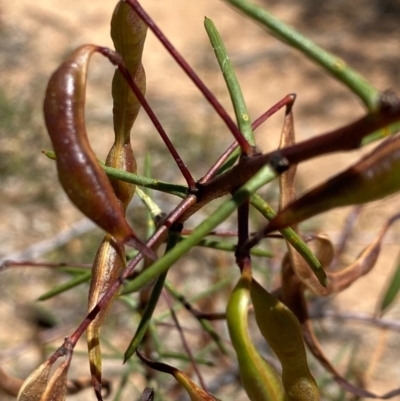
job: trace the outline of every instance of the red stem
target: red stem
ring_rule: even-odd
[[[252,124],[252,128],[254,131],[261,125],[271,116],[281,109],[283,106],[293,105],[296,98],[296,93],[287,95],[264,113],[256,120]],[[238,141],[234,141],[228,148],[211,168],[204,177],[200,179],[199,183],[202,184],[213,178],[218,171],[222,166],[228,158],[238,146]]]
[[[135,11],[149,27],[174,59],[181,67],[205,97],[225,123],[239,144],[244,155],[251,155],[254,150],[244,137],[226,111],[216,98],[194,71],[169,41],[147,13],[142,8],[138,1],[134,0],[125,0]]]
[[[131,260],[121,276],[109,289],[95,306],[88,314],[80,325],[68,339],[69,342],[73,348],[76,344],[87,328],[104,306],[108,304],[110,300],[125,280],[133,273],[134,269],[144,256],[140,252],[135,258]],[[169,227],[189,208],[196,202],[196,196],[190,195],[184,200],[178,206],[170,215],[163,224],[149,240],[146,245],[150,248],[164,235],[167,233]]]
[[[117,66],[122,75],[132,90],[146,112],[164,142],[186,181],[190,190],[195,191],[196,183],[190,172],[166,133],[154,112],[144,96],[134,81],[129,71],[124,64],[120,55],[108,48],[104,47],[100,47],[99,52],[108,58],[110,62]]]

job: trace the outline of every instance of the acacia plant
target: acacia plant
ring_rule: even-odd
[[[65,333],[65,341],[24,382],[17,385],[19,401],[57,401],[80,389],[69,380],[68,373],[77,341],[86,333],[91,380],[97,400],[102,400],[108,386],[107,377],[103,377],[100,330],[114,301],[119,297],[128,305],[139,298],[137,306],[141,319],[123,356],[123,360],[145,368],[149,379],[155,370],[170,374],[184,387],[191,400],[217,400],[209,391],[201,373],[204,355],[194,355],[172,307],[170,313],[180,334],[186,354],[179,356],[189,361],[200,382],[196,384],[189,378],[191,369],[185,371],[166,363],[157,346],[158,336],[153,314],[163,292],[170,304],[170,296],[178,300],[197,320],[221,360],[223,355],[233,355],[221,333],[210,324],[211,320],[225,320],[243,388],[251,401],[274,400],[312,401],[326,397],[324,384],[308,363],[306,349],[318,360],[339,386],[358,397],[389,398],[400,394],[399,388],[378,396],[341,374],[325,355],[315,335],[308,309],[307,292],[321,298],[342,291],[374,268],[384,235],[400,215],[394,215],[352,264],[342,270],[329,270],[336,252],[328,237],[321,234],[303,234],[297,226],[302,220],[344,205],[358,205],[383,198],[400,190],[400,139],[396,135],[387,137],[373,150],[349,168],[297,199],[295,189],[296,165],[302,162],[332,152],[349,151],[397,132],[400,115],[400,101],[391,91],[379,92],[342,60],[330,54],[259,7],[245,0],[224,0],[227,4],[272,31],[277,38],[296,48],[346,86],[365,104],[366,114],[352,123],[302,142],[295,143],[293,112],[296,94],[286,95],[256,120],[251,121],[232,65],[214,23],[206,17],[205,27],[230,94],[236,118],[235,123],[213,94],[163,34],[137,0],[118,1],[111,22],[111,34],[115,50],[92,44],[81,46],[72,52],[50,77],[44,100],[44,118],[54,151],[45,154],[56,163],[60,183],[73,204],[104,231],[104,238],[99,246],[91,270],[76,269],[71,282],[44,295],[43,299],[71,290],[81,282],[90,280],[88,314],[72,334]],[[146,78],[142,58],[148,28],[152,31],[205,97],[224,122],[235,140],[199,180],[192,176],[146,99]],[[200,311],[167,281],[168,271],[196,245],[234,252],[240,277],[225,301],[226,310],[219,313]],[[85,95],[89,63],[95,52],[104,56],[117,67],[112,82],[113,111],[115,140],[104,163],[98,160],[89,143],[85,127]],[[140,107],[147,113],[176,163],[186,182],[185,186],[137,175],[135,152],[131,145],[131,132]],[[251,255],[267,258],[271,253],[254,247],[271,236],[286,241],[287,251],[281,258],[280,283],[277,288],[268,288],[253,276]],[[285,111],[279,149],[263,154],[256,146],[253,133],[263,122],[283,107]],[[135,193],[145,203],[151,218],[148,238],[140,238],[126,218],[126,211]],[[256,193],[273,180],[280,180],[280,209],[277,213]],[[225,195],[230,196],[192,230],[184,229],[185,222],[209,203]],[[253,311],[257,329],[273,351],[269,356],[262,355],[250,335],[249,310]],[[162,210],[155,202],[149,189],[180,197],[180,204],[172,210]],[[228,234],[216,231],[216,227],[237,211],[237,231]],[[267,221],[254,233],[250,232],[249,214],[251,206]],[[155,391],[143,385],[141,400],[151,400],[167,392],[158,385]],[[236,244],[207,239],[211,233],[237,237]],[[385,307],[390,303],[397,288],[395,282],[387,296]],[[51,373],[51,366],[62,357],[64,361]],[[139,272],[137,267],[142,260],[144,265]],[[115,399],[120,399],[121,384]],[[125,246],[134,248],[127,254]],[[10,261],[2,267],[13,266]]]

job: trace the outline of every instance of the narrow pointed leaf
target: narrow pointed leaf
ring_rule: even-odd
[[[173,375],[178,382],[184,387],[187,392],[189,396],[191,401],[220,401],[199,387],[186,375],[181,371],[170,365],[160,362],[156,362],[152,361],[144,356],[144,355],[137,351],[137,354],[142,361],[146,363],[150,367],[155,370]]]
[[[400,290],[400,264],[399,261],[393,275],[386,281],[388,282],[387,287],[381,297],[379,305],[379,313],[382,314],[392,305],[398,294]]]

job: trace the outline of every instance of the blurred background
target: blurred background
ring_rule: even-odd
[[[81,44],[92,43],[112,47],[108,26],[116,2],[101,0],[94,2],[47,0],[35,2],[21,0],[17,2],[0,2],[0,259],[77,263],[90,263],[103,234],[72,207],[58,184],[54,163],[40,152],[52,148],[42,119],[42,102],[48,77],[68,53]],[[204,16],[211,18],[219,30],[236,70],[252,119],[256,118],[288,93],[297,93],[297,100],[294,108],[297,139],[303,140],[344,125],[363,115],[364,109],[357,98],[308,60],[220,1],[142,0],[142,5],[232,115],[229,96],[203,26]],[[400,69],[399,0],[351,1],[278,0],[260,1],[271,13],[296,28],[323,47],[341,57],[379,89],[399,89]],[[65,281],[66,277],[45,268],[15,268],[0,273],[0,365],[9,373],[24,379],[43,359],[43,334],[54,348],[85,317],[87,285],[83,285],[54,299],[40,303],[34,301],[43,293]],[[147,98],[171,138],[196,178],[200,178],[232,141],[230,134],[197,90],[149,31],[143,61],[147,76]],[[399,330],[383,330],[370,325],[349,320],[324,319],[318,326],[328,354],[344,373],[354,358],[357,380],[375,392],[382,393],[398,386]],[[326,301],[321,307],[340,312],[373,313],[397,263],[400,227],[397,223],[385,238],[382,252],[374,271],[343,293]],[[90,65],[86,119],[92,145],[100,159],[104,159],[113,141],[110,85],[114,69],[105,58],[96,55]],[[198,292],[225,274],[237,278],[233,255],[195,250],[171,271],[171,280],[183,291]],[[178,171],[146,115],[141,111],[132,133],[132,141],[141,174],[146,153],[150,153],[152,160],[152,177],[183,184]],[[369,244],[388,218],[398,211],[399,195],[364,207],[355,223],[342,262],[352,261],[365,246]],[[109,363],[105,363],[105,375],[117,384],[126,369],[116,355],[124,351],[137,322],[121,303],[103,332],[110,334]],[[375,144],[359,151],[319,158],[298,167],[299,194],[351,164]],[[350,208],[344,208],[315,217],[301,226],[305,232],[324,231],[337,245]],[[220,359],[218,367],[207,370],[206,380],[217,383],[220,396],[246,400],[235,384],[234,366]],[[256,131],[257,144],[264,152],[277,147],[283,115],[280,111]],[[139,374],[130,379],[132,388],[121,395],[121,400],[135,400],[144,386],[143,375]],[[84,341],[81,343],[82,356],[77,353],[71,376],[88,375]],[[54,315],[56,332],[44,333],[35,316],[41,312]],[[155,198],[166,213],[178,203],[176,198],[155,193]],[[143,207],[137,199],[129,217],[139,227],[144,224]],[[262,195],[277,207],[278,186],[273,184],[262,190]],[[283,246],[276,241],[268,245],[277,255],[266,268],[276,271]],[[203,306],[217,310],[223,309],[227,292],[225,288],[215,302],[205,302]],[[397,303],[385,314],[385,319],[400,321],[400,308]],[[90,389],[73,396],[71,400],[95,399]],[[207,214],[202,212],[186,225],[190,229]],[[328,399],[353,399],[334,392]],[[188,325],[193,324],[186,313],[181,319]],[[253,229],[261,228],[264,221],[254,221]],[[234,218],[223,227],[235,229]],[[224,323],[216,326],[224,334]],[[323,375],[314,360],[312,364]],[[115,329],[121,330],[115,339]],[[1,394],[3,400],[12,400]]]

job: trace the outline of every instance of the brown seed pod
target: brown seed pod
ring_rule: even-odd
[[[44,104],[44,113],[46,125],[56,156],[57,168],[60,181],[69,198],[80,211],[119,241],[128,243],[141,251],[151,258],[154,258],[154,253],[138,240],[134,232],[127,222],[122,208],[106,175],[100,166],[90,145],[87,136],[84,118],[84,113],[87,73],[89,61],[94,52],[99,51],[99,47],[94,45],[84,45],[73,51],[70,55],[52,75],[47,87]]]

